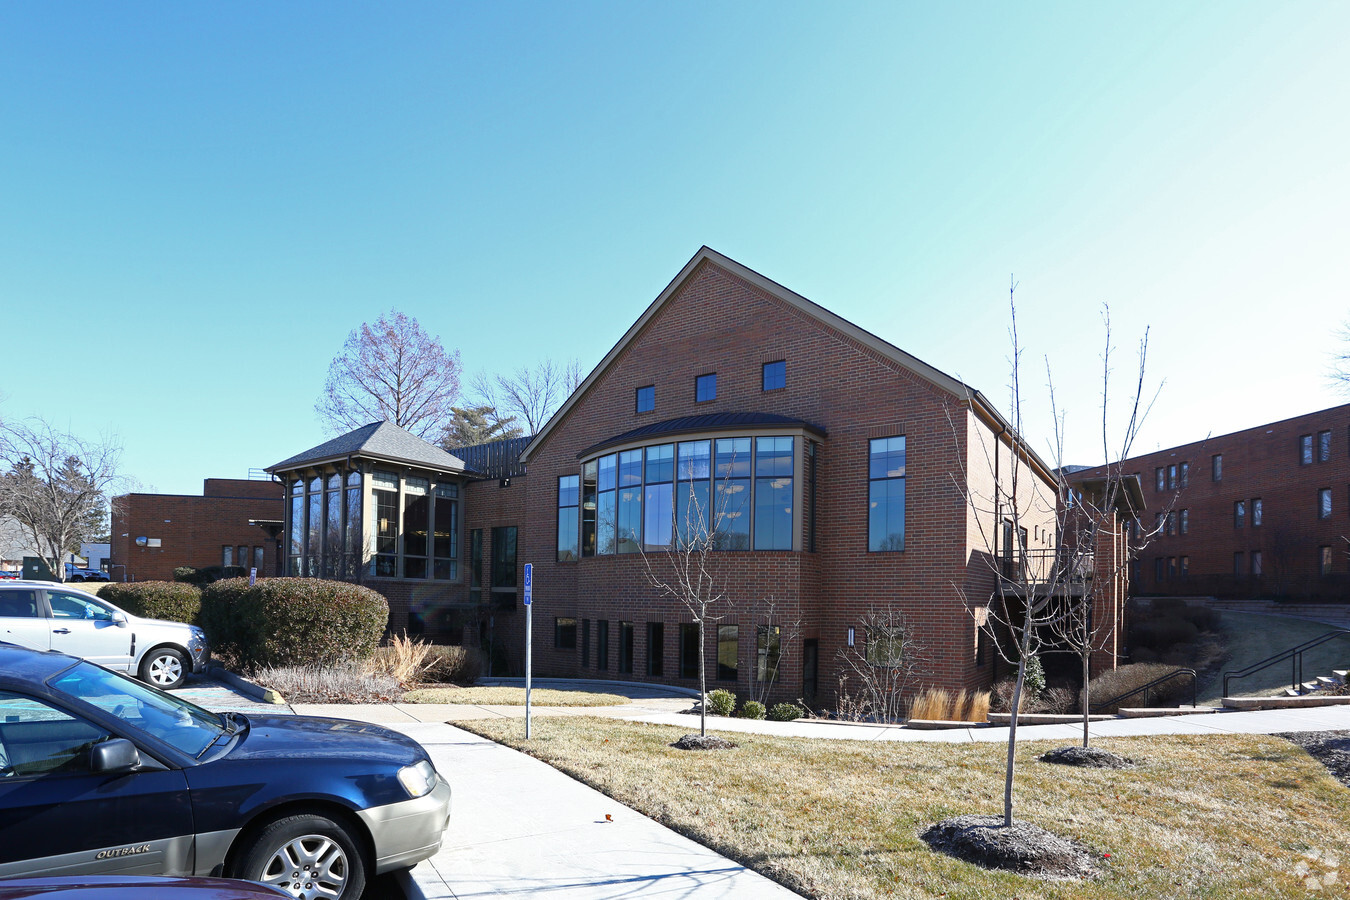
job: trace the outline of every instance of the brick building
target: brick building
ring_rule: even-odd
[[[282,485],[275,481],[205,478],[202,496],[134,493],[118,496],[112,501],[109,575],[114,581],[172,580],[175,567],[186,566],[197,568],[226,565],[258,568],[260,574],[271,575],[280,571],[275,531],[282,518]],[[250,522],[276,522],[270,533],[267,528]]]
[[[1131,458],[1119,464],[1122,471],[1138,474],[1159,533],[1139,549],[1131,581],[1134,593],[1209,596],[1233,599],[1261,597],[1340,601],[1350,595],[1350,574],[1346,554],[1350,532],[1350,405],[1344,405]]]
[[[505,649],[507,667],[519,668],[524,624],[518,594],[521,565],[533,563],[535,672],[542,675],[651,680],[697,686],[698,646],[688,611],[652,585],[648,571],[669,577],[669,551],[686,529],[701,527],[716,539],[707,570],[728,596],[706,638],[710,681],[748,696],[776,669],[769,698],[827,703],[836,691],[840,651],[883,649],[890,636],[866,631],[869,611],[897,607],[935,660],[926,683],[957,689],[988,685],[997,665],[975,624],[993,597],[997,574],[1015,550],[1052,559],[1058,542],[1055,476],[980,393],[735,261],[703,247],[646,310],[535,437],[453,456],[378,422],[270,468],[287,483],[291,573],[338,573],[342,552],[360,560],[357,576],[391,598],[391,629],[449,636],[467,625]],[[338,519],[375,544],[360,549],[330,524]],[[1005,519],[1015,489],[1022,533]],[[1103,614],[1118,617],[1119,597],[1110,596]]]

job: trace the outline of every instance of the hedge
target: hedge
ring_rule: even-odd
[[[214,647],[236,658],[243,667],[305,665],[330,665],[344,660],[369,658],[383,636],[389,613],[387,600],[374,590],[345,582],[306,578],[274,578],[261,581],[250,587],[245,577],[214,582],[203,589],[201,623]]]
[[[105,584],[99,593],[100,597],[136,616],[193,624],[198,622],[201,609],[201,590],[194,585],[176,582],[147,581],[122,583],[116,582]]]

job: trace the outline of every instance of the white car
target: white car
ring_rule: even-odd
[[[48,582],[26,581],[0,582],[0,641],[40,650],[55,650],[85,659],[114,670],[136,675],[144,682],[165,690],[180,686],[189,673],[203,671],[209,655],[204,632],[194,625],[137,617],[93,595]]]

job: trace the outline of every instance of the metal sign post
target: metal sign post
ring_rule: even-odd
[[[524,567],[524,581],[523,602],[526,614],[525,631],[525,739],[531,739],[531,691],[532,647],[532,564],[526,563]]]

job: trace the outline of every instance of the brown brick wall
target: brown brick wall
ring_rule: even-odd
[[[275,575],[277,562],[275,545],[262,528],[248,525],[249,519],[282,519],[282,486],[276,482],[227,479],[206,479],[204,496],[133,493],[115,498],[112,504],[111,574],[114,580],[172,580],[174,568],[181,566],[203,567],[221,564],[224,545],[243,546],[264,548],[266,567],[260,575]],[[161,539],[159,548],[137,547],[135,539],[141,537]]]
[[[1134,457],[1121,463],[1121,472],[1139,474],[1148,507],[1145,524],[1152,523],[1157,512],[1175,512],[1174,534],[1162,533],[1140,549],[1133,592],[1149,594],[1210,595],[1232,598],[1274,594],[1319,599],[1343,599],[1350,595],[1345,536],[1350,534],[1350,404]],[[1190,463],[1188,486],[1157,490],[1156,469]],[[1331,490],[1331,517],[1322,520],[1318,513],[1318,493],[1323,487]],[[1319,547],[1332,547],[1332,575],[1319,575]],[[1313,463],[1301,464],[1299,439],[1303,435],[1313,436]],[[1318,433],[1330,431],[1330,456],[1325,462],[1318,459]],[[1222,480],[1211,480],[1211,460],[1216,455],[1223,456]],[[1235,527],[1234,502],[1246,502],[1245,521],[1241,528]],[[1252,552],[1261,552],[1263,575],[1251,575]],[[1262,523],[1253,525],[1252,500],[1262,499]],[[1234,553],[1242,552],[1243,574],[1234,573]],[[1188,533],[1180,534],[1181,511],[1188,511]],[[1187,557],[1189,575],[1180,575],[1180,559]],[[1157,559],[1163,560],[1164,578],[1156,578]],[[1173,559],[1178,573],[1168,577],[1168,561]]]

